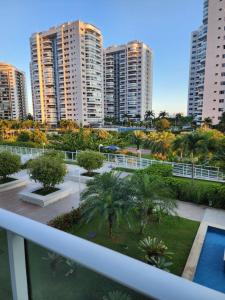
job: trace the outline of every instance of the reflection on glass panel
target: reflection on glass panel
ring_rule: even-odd
[[[143,296],[92,271],[68,259],[62,257],[41,247],[30,242],[26,242],[26,247],[27,259],[29,270],[29,285],[31,297],[32,300],[138,300],[145,300],[149,298]]]
[[[5,299],[10,300],[12,299],[10,275],[9,264],[7,245],[7,238],[6,231],[1,229],[0,230],[0,299]]]

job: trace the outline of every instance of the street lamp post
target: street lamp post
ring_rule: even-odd
[[[99,152],[101,152],[101,148],[104,146],[101,144],[99,146]]]

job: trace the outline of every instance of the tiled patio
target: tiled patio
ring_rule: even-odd
[[[5,209],[41,222],[46,223],[53,218],[59,215],[70,211],[74,206],[74,208],[78,207],[79,199],[79,191],[78,184],[74,182],[70,184],[74,184],[74,192],[67,197],[55,203],[49,205],[45,207],[41,207],[28,203],[21,201],[18,194],[24,187],[11,190],[12,191],[0,192],[0,207]],[[81,184],[81,190],[85,187]]]

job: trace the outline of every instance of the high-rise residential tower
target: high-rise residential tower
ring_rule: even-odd
[[[27,101],[26,96],[25,77],[24,73],[13,66],[7,63],[0,62],[0,119],[13,120],[19,120],[25,119],[27,112]]]
[[[212,118],[213,124],[217,124],[219,122],[221,115],[225,110],[225,0],[204,0],[203,23],[200,28],[192,33],[191,57],[190,70],[188,104],[188,115],[193,115],[197,121],[201,122],[203,120],[208,117]]]
[[[31,50],[31,63],[30,67],[31,71],[33,107],[35,121],[46,122],[54,126],[60,119],[69,119],[74,120],[84,125],[102,123],[104,116],[103,93],[103,55],[102,36],[100,30],[94,26],[80,21],[67,23],[51,28],[47,31],[33,34],[30,40]]]
[[[105,117],[114,118],[118,121],[122,121],[126,116],[133,120],[143,120],[146,111],[152,109],[152,51],[147,45],[139,41],[132,41],[124,45],[116,46],[111,46],[104,50],[104,87]]]

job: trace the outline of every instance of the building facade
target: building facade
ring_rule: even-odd
[[[0,62],[0,119],[13,120],[20,120],[25,119],[27,112],[26,86],[25,85],[25,74],[21,71],[11,65],[6,63]]]
[[[189,80],[188,111],[188,115],[193,115],[196,121],[200,122],[208,117],[212,118],[213,124],[218,124],[222,114],[225,110],[225,0],[204,0],[203,23],[200,28],[192,33],[191,54]]]
[[[104,116],[103,93],[103,40],[100,30],[94,26],[80,21],[67,23],[51,28],[47,31],[33,34],[30,40],[31,52],[31,61],[30,68],[31,72],[33,107],[35,121],[46,122],[51,125],[56,126],[59,120],[68,119],[76,121],[85,125],[102,123]]]
[[[125,117],[134,120],[144,120],[145,112],[152,109],[152,51],[147,45],[139,41],[132,41],[125,45],[115,46],[111,46],[104,50],[104,93],[105,117],[115,119],[118,121],[122,121]]]

